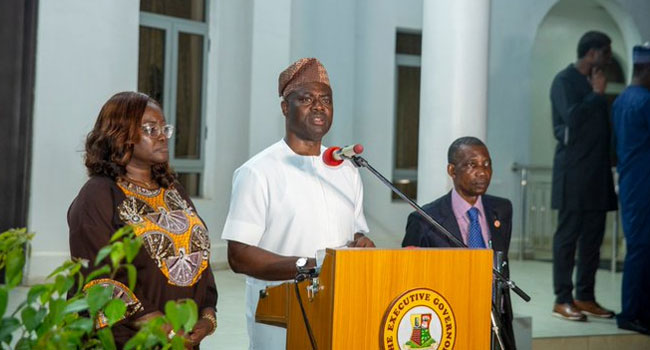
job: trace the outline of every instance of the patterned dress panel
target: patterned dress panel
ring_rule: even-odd
[[[141,302],[138,299],[128,287],[118,281],[106,278],[92,280],[83,287],[84,292],[94,285],[100,285],[106,288],[113,287],[112,299],[121,299],[125,304],[127,308],[125,314],[120,320],[130,317],[143,309]],[[108,326],[109,324],[107,317],[104,315],[103,311],[99,310],[95,326],[98,329]]]
[[[126,223],[132,225],[136,236],[141,237],[146,251],[155,262],[170,284],[180,286],[192,286],[198,281],[202,273],[208,265],[209,260],[210,244],[208,232],[201,220],[188,203],[174,188],[153,190],[145,189],[131,183],[122,181],[118,185],[127,198],[118,207],[120,218]]]

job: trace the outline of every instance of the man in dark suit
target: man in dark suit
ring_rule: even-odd
[[[460,137],[449,146],[447,172],[453,181],[454,187],[449,193],[434,201],[423,206],[423,210],[444,227],[453,235],[471,248],[491,248],[497,252],[503,252],[504,266],[501,271],[507,278],[509,274],[507,256],[511,237],[512,205],[508,199],[486,195],[491,178],[492,172],[490,155],[484,143],[475,137]],[[455,247],[454,243],[436,230],[417,212],[409,214],[402,246],[435,247]],[[516,349],[512,324],[512,310],[509,292],[506,288],[502,304],[497,307],[502,326],[502,336],[506,350]]]
[[[553,279],[556,298],[552,314],[563,319],[586,322],[586,315],[610,319],[615,313],[602,307],[596,302],[594,293],[595,277],[600,258],[600,247],[604,236],[606,212],[617,208],[611,168],[611,134],[607,100],[605,96],[606,79],[602,70],[611,58],[611,42],[609,37],[603,33],[592,31],[583,35],[578,44],[578,59],[556,75],[551,86],[552,119],[554,135],[557,141],[554,158],[552,181],[551,207],[559,210],[557,230],[553,238]],[[575,300],[573,296],[572,276],[575,264],[577,268]],[[576,250],[578,255],[575,263]]]

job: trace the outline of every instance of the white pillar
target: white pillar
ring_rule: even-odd
[[[457,0],[451,1],[423,0],[423,16],[421,86],[418,173],[418,198],[420,203],[425,203],[447,192],[451,187],[451,182],[446,173],[447,150],[452,141],[461,136],[475,136],[485,141],[486,131],[490,0]]]
[[[273,1],[253,0],[253,26],[252,39],[250,118],[249,137],[249,154],[253,155],[281,139],[285,132],[285,120],[282,114],[278,94],[278,78],[280,73],[291,64],[290,57],[291,31],[291,0],[279,0]],[[236,118],[240,116],[227,116]]]
[[[62,0],[58,1],[40,1],[38,7],[36,62],[30,190],[28,229],[36,234],[32,242],[32,252],[28,283],[42,283],[45,277],[57,266],[70,258],[66,217],[68,207],[87,179],[86,170],[83,164],[83,154],[85,137],[92,128],[102,105],[116,92],[137,90],[138,65],[139,3],[131,0],[104,0],[100,1]]]

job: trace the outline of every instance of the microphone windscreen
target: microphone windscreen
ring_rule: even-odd
[[[341,160],[336,160],[333,155],[334,152],[340,149],[340,147],[333,146],[328,148],[323,152],[322,157],[324,163],[329,166],[338,166],[343,162],[342,158]]]

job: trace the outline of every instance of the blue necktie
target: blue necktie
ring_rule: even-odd
[[[482,235],[482,233],[479,221],[479,211],[476,207],[472,207],[466,212],[470,220],[469,228],[468,241],[468,246],[471,248],[486,248]]]

